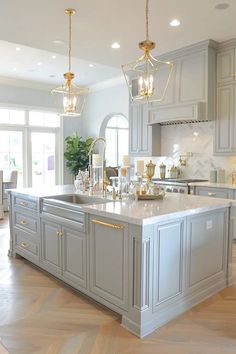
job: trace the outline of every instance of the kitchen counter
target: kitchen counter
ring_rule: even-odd
[[[139,225],[146,225],[169,220],[176,217],[182,217],[219,209],[225,207],[236,205],[236,201],[216,198],[212,199],[207,197],[192,196],[192,195],[172,193],[166,193],[166,194],[163,200],[146,201],[135,201],[126,200],[114,202],[110,202],[102,204],[86,205],[82,207],[85,212],[92,213],[99,216],[111,217],[115,219]]]
[[[167,193],[166,194],[163,200],[151,200],[144,201],[128,200],[128,196],[121,200],[112,201],[112,196],[108,194],[106,198],[104,198],[105,203],[81,205],[81,209],[85,212],[100,216],[111,217],[115,219],[139,225],[146,225],[168,220],[174,217],[182,217],[186,216],[218,209],[221,208],[236,205],[236,201],[216,198],[212,199],[205,197],[194,196],[185,194]],[[83,195],[84,196],[89,195],[88,192],[84,193],[76,193],[74,185],[66,185],[62,186],[57,186],[50,188],[43,188],[39,190],[33,188],[17,189],[12,190],[13,195],[22,195],[27,197],[42,198],[49,198],[56,196],[71,194]],[[98,197],[102,198],[100,194],[94,194],[94,198]]]
[[[223,188],[232,189],[236,189],[236,185],[232,185],[232,183],[219,183],[203,182],[192,182],[194,183],[190,183],[189,185],[194,187],[197,186],[202,186],[216,188]]]
[[[10,256],[20,255],[64,282],[95,300],[120,314],[122,318],[122,325],[137,336],[143,337],[190,308],[226,287],[232,285],[232,233],[235,216],[236,202],[230,199],[209,198],[184,194],[167,193],[163,200],[145,201],[126,200],[110,201],[108,197],[96,204],[96,193],[93,204],[82,203],[86,196],[80,199],[82,204],[65,202],[71,198],[49,198],[58,196],[75,194],[75,189],[73,185],[38,190],[32,189],[10,190]]]

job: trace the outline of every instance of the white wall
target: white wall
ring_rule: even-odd
[[[46,108],[53,109],[55,108],[50,90],[43,90],[30,88],[13,86],[6,85],[0,84],[0,104],[6,104],[24,106],[30,106]]]
[[[106,117],[112,113],[118,113],[122,114],[128,118],[129,106],[129,99],[128,90],[124,83],[115,86],[109,87],[93,92],[89,94],[84,113],[82,118],[83,136],[86,137],[95,137],[99,136],[101,125],[103,121]]]

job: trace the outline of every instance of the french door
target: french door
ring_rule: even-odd
[[[30,130],[29,137],[30,143],[28,144],[29,148],[28,153],[28,161],[29,165],[28,172],[28,185],[34,188],[38,188],[44,186],[53,186],[58,183],[60,179],[59,174],[59,160],[58,156],[59,154],[57,134],[55,131]]]

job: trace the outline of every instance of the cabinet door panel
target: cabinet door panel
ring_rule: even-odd
[[[139,105],[135,104],[131,104],[133,105],[130,105],[130,109],[129,126],[129,146],[130,154],[134,154],[138,153],[139,149],[139,123],[140,125],[139,118],[139,112],[140,108]]]
[[[225,224],[225,213],[220,211],[213,213],[209,213],[209,215],[201,215],[190,218],[189,225],[189,253],[189,259],[187,263],[187,269],[189,273],[188,280],[189,278],[189,287],[201,286],[201,283],[209,281],[213,276],[213,279],[216,275],[225,271],[225,251],[226,253],[225,240],[226,236],[224,232]],[[214,253],[214,257],[209,256]]]
[[[235,49],[231,49],[223,52],[218,53],[217,58],[217,82],[220,83],[225,83],[234,80],[235,68],[235,62],[234,64],[235,56]]]
[[[207,84],[206,76],[207,78],[206,54],[205,52],[201,52],[193,55],[186,56],[181,60],[180,71],[179,76],[180,74],[179,85],[179,103],[183,103],[195,101],[207,101],[206,92],[206,82]]]
[[[184,244],[183,220],[174,223],[166,224],[160,226],[156,226],[155,232],[154,249],[154,295],[153,293],[154,308],[162,302],[166,301],[174,297],[181,295],[182,291],[183,271],[183,242]]]
[[[152,127],[148,125],[148,109],[147,104],[143,104],[141,105],[140,106],[140,153],[143,154],[150,154],[151,156],[151,151],[150,147],[152,146],[152,136],[151,131]]]
[[[90,227],[91,232],[90,235],[90,290],[95,294],[120,307],[125,308],[127,307],[128,275],[128,240],[127,227],[122,223],[107,219],[96,218],[91,220]],[[96,222],[106,222],[108,225],[119,224],[122,228],[113,228]]]
[[[233,136],[234,132],[233,130],[234,110],[233,106],[234,102],[234,85],[227,85],[229,86],[219,87],[217,93],[217,112],[216,131],[215,152],[228,153],[233,153]]]
[[[55,273],[53,272],[60,273],[61,273],[61,236],[60,231],[61,233],[61,226],[58,224],[43,220],[42,223],[42,262],[46,269],[50,272]]]
[[[63,235],[63,273],[64,277],[71,281],[76,285],[83,286],[81,287],[86,287],[86,245],[85,234],[76,230],[70,229],[65,227],[62,229]]]

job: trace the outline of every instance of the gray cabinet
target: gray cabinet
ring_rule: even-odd
[[[42,219],[42,238],[41,242],[42,254],[42,264],[46,270],[56,275],[59,273],[64,280],[77,288],[86,287],[87,282],[86,273],[86,242],[85,233],[78,230],[80,226],[76,227],[76,223],[70,221],[71,227],[63,223],[64,222],[57,223],[44,216]]]
[[[171,222],[160,225],[156,223],[154,233],[154,277],[153,292],[154,296],[153,301],[154,310],[158,310],[160,304],[165,303],[170,300],[177,299],[183,296],[184,286],[184,249],[186,246],[184,236],[184,220],[180,219],[170,223]],[[165,280],[168,279],[168,282]]]
[[[236,151],[236,132],[234,127],[235,123],[234,124],[235,118],[234,108],[235,102],[235,88],[233,84],[228,85],[219,86],[217,90],[217,116],[216,125],[215,148],[215,154],[234,154]]]
[[[226,84],[235,80],[236,76],[236,52],[235,48],[229,48],[219,52],[217,55],[217,83],[220,84]]]
[[[50,272],[55,273],[62,273],[62,267],[61,244],[61,228],[60,224],[57,224],[53,222],[42,219],[42,237],[41,241],[42,255],[42,263],[46,269]]]
[[[194,194],[197,195],[219,198],[229,199],[233,198],[232,190],[225,188],[218,188],[201,186],[197,186],[196,185]]]
[[[11,198],[11,203],[12,207],[10,211],[11,225],[11,231],[13,235],[10,246],[10,253],[13,252],[13,254],[17,253],[35,264],[39,264],[40,256],[40,246],[39,248],[40,233],[39,212],[38,203],[36,199],[31,197],[12,195]]]
[[[89,248],[90,258],[90,279],[89,286],[92,293],[123,309],[128,308],[128,224],[107,218],[103,218],[91,215],[90,220]]]
[[[228,248],[227,250],[228,242],[226,228],[228,215],[224,209],[220,209],[220,210],[200,215],[193,216],[188,218],[188,228],[187,251],[187,265],[186,269],[187,291],[190,292],[196,291],[197,289],[201,290],[207,284],[215,284],[219,278],[224,277],[227,271],[227,261],[226,263]]]
[[[160,127],[157,126],[153,127],[148,124],[148,104],[138,104],[134,103],[130,104],[129,125],[129,151],[130,155],[135,156],[151,156],[160,155]]]
[[[217,56],[217,116],[215,134],[215,138],[214,151],[216,155],[235,155],[236,151],[236,79],[236,41],[230,41],[220,47]]]

